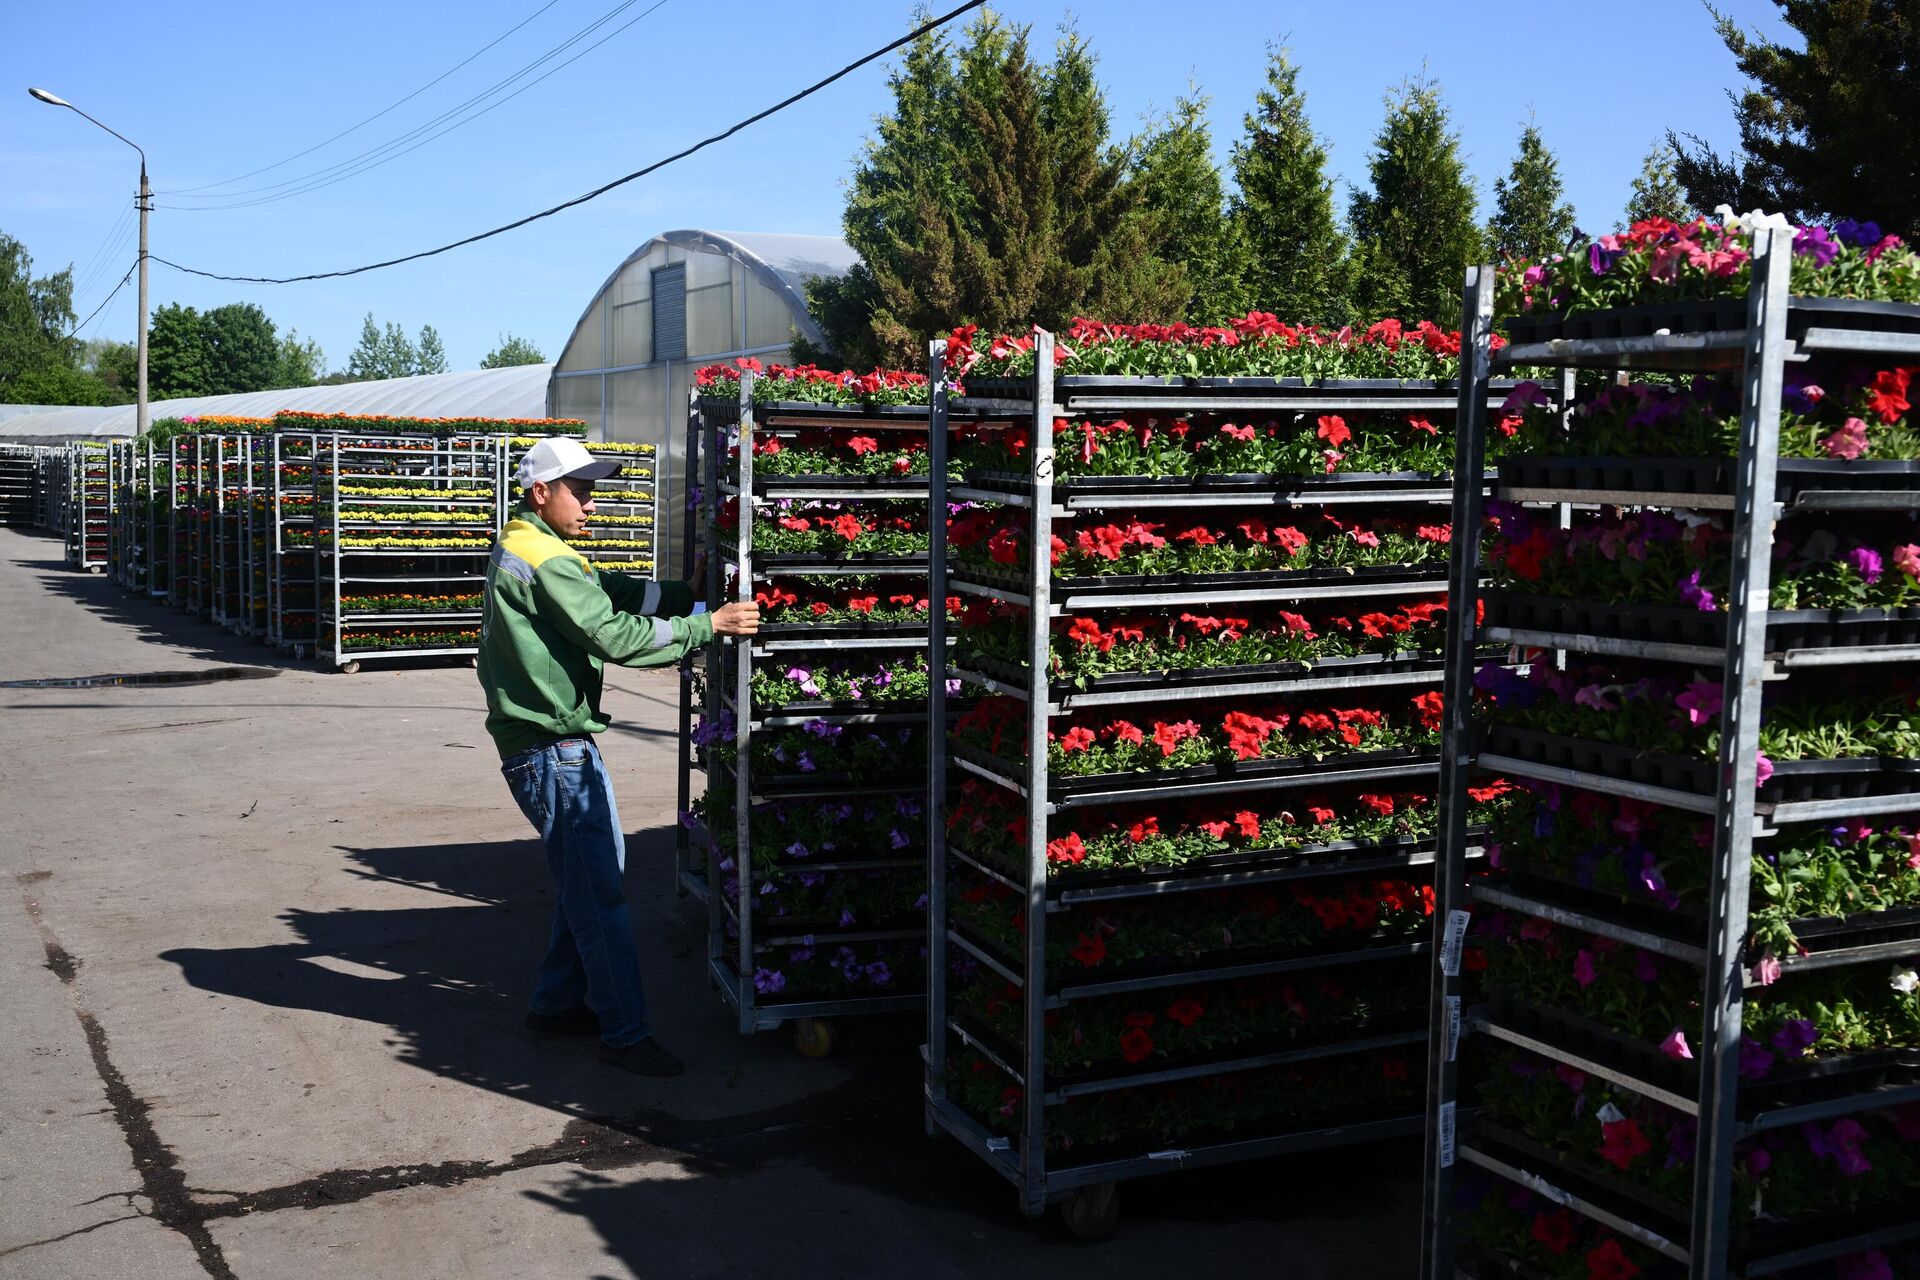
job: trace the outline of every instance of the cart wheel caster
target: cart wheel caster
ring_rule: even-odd
[[[1119,1206],[1116,1183],[1107,1182],[1075,1190],[1060,1206],[1061,1222],[1075,1238],[1091,1241],[1103,1238],[1112,1232],[1119,1220]]]
[[[104,570],[97,566],[93,566],[88,569],[89,574],[95,576],[100,576]]]
[[[837,1048],[838,1034],[834,1023],[827,1019],[801,1018],[793,1023],[792,1036],[795,1047],[801,1056],[814,1060],[829,1058]]]
[[[339,665],[337,669],[340,674],[349,675],[358,673],[360,669],[360,663],[357,661],[349,661]]]

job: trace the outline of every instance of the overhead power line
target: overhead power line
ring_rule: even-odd
[[[238,200],[227,204],[195,208],[171,205],[161,207],[186,211],[223,211],[277,202],[329,186],[366,172],[390,162],[477,120],[535,86],[613,39],[666,4],[668,0],[657,0],[638,15],[571,57],[549,69],[536,78],[506,96],[462,118],[400,150],[384,155],[378,155],[379,151],[386,150],[410,139],[420,132],[447,118],[452,112],[446,113],[411,133],[364,154],[362,158],[341,163],[352,166],[344,171],[286,190],[245,200]],[[627,8],[638,0],[626,0],[614,12]],[[476,102],[487,96],[483,94],[468,102]],[[335,165],[333,169],[340,169],[342,165]],[[516,75],[526,74],[524,70]]]
[[[286,188],[322,185],[327,181],[352,175],[347,170],[359,171],[358,167],[410,142],[498,94],[604,26],[640,0],[622,0],[564,40],[486,88],[411,129],[349,157],[304,174],[255,187],[186,197],[195,200],[228,201],[208,206],[168,205],[173,209],[200,208],[221,209],[250,205],[273,197],[270,193],[295,194]]]
[[[489,43],[424,85],[363,120],[322,141],[273,163],[234,177],[198,186],[157,193],[166,196],[183,195],[231,185],[284,166],[353,133],[394,110],[445,80],[523,28],[555,5],[559,0],[548,0],[545,4]]]
[[[434,256],[511,231],[585,203],[724,140],[822,90],[833,83],[984,4],[986,0],[969,0],[956,8],[921,25],[900,38],[864,56],[776,104],[682,150],[567,201],[503,225],[430,249],[354,268],[285,277],[268,277],[220,274],[189,267],[155,256],[152,260],[190,275],[230,282],[282,284],[339,278],[383,269]]]
[[[103,310],[132,278],[139,265],[137,258],[135,263],[130,267],[119,283],[85,319],[79,322],[67,336],[68,341],[74,339]]]
[[[287,157],[235,177],[223,178],[217,182],[203,182],[198,186],[184,186],[172,192],[156,192],[157,196],[187,196],[193,192],[204,192],[219,186],[231,186],[236,182],[245,182],[250,178],[256,178],[265,173],[271,173],[283,165],[289,165],[304,155],[313,155],[325,146],[330,146],[356,130],[363,129],[390,111],[405,106],[448,77],[494,46],[558,4],[562,0],[548,0],[542,6],[484,44],[479,48],[444,71],[406,96],[379,109],[355,125],[350,125],[330,138],[324,138],[303,152],[295,152]]]

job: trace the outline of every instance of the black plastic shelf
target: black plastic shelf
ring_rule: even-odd
[[[1720,610],[1704,611],[1692,607],[1630,603],[1610,604],[1586,600],[1491,590],[1484,593],[1485,625],[1520,630],[1589,635],[1633,643],[1677,644],[1724,650],[1730,615]],[[1920,644],[1920,605],[1892,609],[1838,610],[1774,610],[1767,613],[1767,647],[1769,651]]]
[[[1706,299],[1683,299],[1553,315],[1537,312],[1504,318],[1500,323],[1511,342],[1517,345],[1567,339],[1575,340],[1649,336],[1664,330],[1673,334],[1745,330],[1747,323],[1747,299],[1743,295]],[[1789,297],[1787,335],[1798,339],[1812,325],[1889,332],[1920,332],[1920,306],[1902,303],[1816,297]]]
[[[1435,763],[1440,759],[1438,746],[1348,752],[1321,756],[1277,757],[1176,769],[1085,775],[1050,775],[1049,795],[1067,799],[1086,793],[1138,788],[1144,800],[1160,790],[1176,790],[1193,783],[1245,781],[1255,783],[1282,777],[1309,777],[1318,774]],[[1006,761],[962,743],[953,743],[950,753],[1013,780],[1025,776],[1025,764]]]
[[[1080,577],[1054,576],[1051,588],[1054,594],[1112,595],[1161,590],[1191,592],[1210,588],[1231,589],[1309,587],[1351,585],[1358,590],[1367,586],[1430,582],[1439,590],[1446,588],[1446,565],[1443,561],[1430,565],[1369,566],[1350,569],[1320,567],[1296,570],[1262,570],[1237,573],[1096,575]],[[1000,573],[977,564],[956,561],[950,568],[950,580],[1023,595],[1029,584],[1026,571],[1017,568]]]
[[[1543,765],[1705,796],[1715,795],[1717,761],[1709,757],[1678,756],[1645,751],[1624,745],[1596,742],[1502,724],[1487,725],[1484,741],[1485,752]],[[1920,783],[1920,774],[1902,772],[1887,774],[1878,755],[1831,760],[1773,761],[1774,773],[1758,792],[1766,803],[1788,803],[1900,793]]]
[[[1731,458],[1600,457],[1533,457],[1506,458],[1499,463],[1499,486],[1504,489],[1590,490],[1731,499],[1736,493],[1737,462]],[[1804,494],[1816,492],[1883,491],[1910,493],[1920,503],[1920,462],[1782,458],[1776,471],[1776,501],[1792,503]]]

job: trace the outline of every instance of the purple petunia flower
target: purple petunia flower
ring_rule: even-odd
[[[1894,1274],[1889,1260],[1883,1252],[1877,1249],[1870,1249],[1862,1252],[1843,1256],[1836,1261],[1836,1280],[1894,1280]]]
[[[1701,611],[1713,611],[1716,606],[1715,598],[1711,590],[1701,584],[1701,571],[1696,569],[1686,578],[1680,581],[1677,588],[1681,601]]]
[[[1606,275],[1624,253],[1624,249],[1604,247],[1602,241],[1595,241],[1589,247],[1589,265],[1591,273],[1596,276]],[[1614,237],[1603,237],[1603,241]]]
[[[1576,953],[1573,968],[1573,974],[1579,985],[1583,988],[1590,986],[1598,977],[1592,952],[1582,949]]]
[[[870,983],[875,986],[883,986],[888,984],[891,980],[892,975],[888,964],[884,961],[876,961],[865,966],[865,975]]]
[[[889,831],[889,844],[894,849],[904,849],[911,843],[910,836],[896,828]]]
[[[1866,547],[1857,547],[1848,554],[1848,561],[1868,585],[1876,585],[1884,573],[1884,560],[1878,552]]]
[[[806,723],[804,727],[806,732],[820,738],[829,740],[838,737],[843,731],[843,727],[823,720],[813,720]]]
[[[1858,221],[1849,218],[1839,220],[1832,229],[1833,236],[1842,242],[1862,249],[1869,248],[1878,243],[1882,237],[1881,227],[1873,221]]]
[[[844,928],[851,927],[856,921],[855,913],[849,908],[843,907],[839,917],[838,923],[839,927]]]
[[[805,858],[811,855],[811,850],[803,842],[795,841],[786,848],[785,852],[790,856],[796,858]]]
[[[812,772],[816,770],[817,766],[811,758],[809,753],[802,751],[798,757],[797,766],[801,772]]]
[[[786,979],[783,972],[759,967],[754,973],[753,982],[756,992],[762,995],[769,995],[777,993],[786,987]]]
[[[1785,1057],[1791,1060],[1803,1057],[1817,1039],[1817,1032],[1813,1023],[1806,1019],[1792,1019],[1783,1024],[1771,1039],[1771,1043]]]
[[[1825,267],[1839,252],[1840,245],[1832,238],[1825,227],[1810,226],[1797,229],[1794,240],[1794,251],[1797,256],[1812,256],[1816,267]]]

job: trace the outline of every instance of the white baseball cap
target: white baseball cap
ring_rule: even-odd
[[[614,475],[622,468],[618,459],[595,460],[580,442],[568,437],[548,437],[533,446],[517,465],[515,479],[523,489],[530,489],[535,482],[551,482],[564,477],[592,480],[604,479]]]

